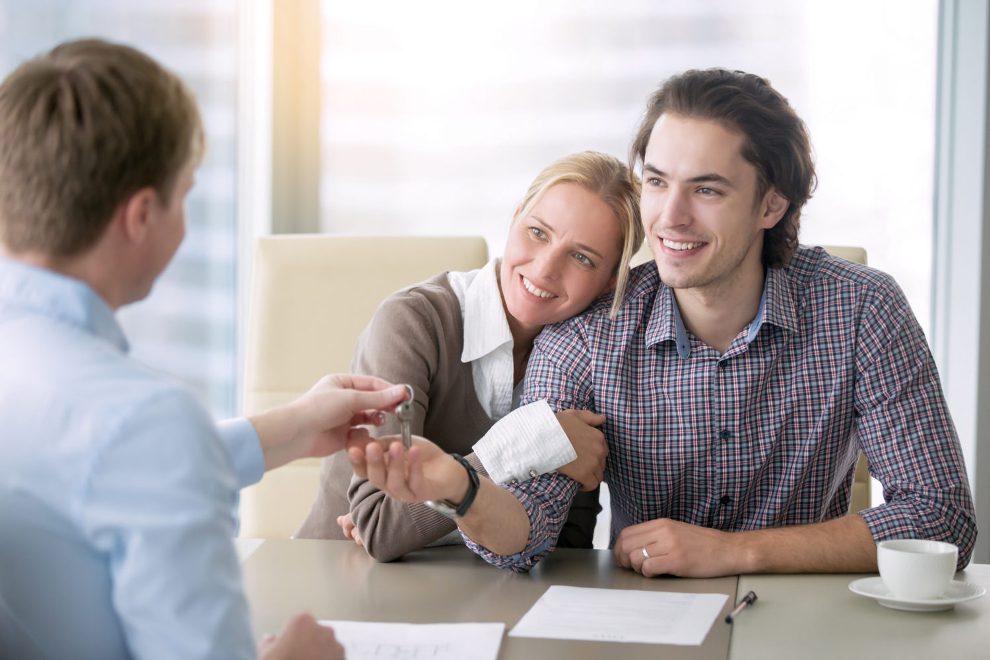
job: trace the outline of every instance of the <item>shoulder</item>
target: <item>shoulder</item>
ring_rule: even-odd
[[[546,327],[543,334],[585,332],[593,328],[599,331],[609,331],[614,328],[624,327],[632,323],[638,323],[644,312],[650,309],[662,284],[655,264],[651,261],[631,269],[622,303],[615,317],[610,317],[614,298],[611,293],[599,297],[583,312],[567,320]]]
[[[611,315],[613,299],[611,294],[598,298],[583,312],[568,320],[546,326],[537,339],[537,344],[546,355],[563,360],[587,360],[587,349],[616,348],[626,342],[644,323],[652,308],[661,284],[657,269],[653,261],[632,269],[622,303],[616,315]]]
[[[352,368],[361,373],[371,373],[382,377],[397,376],[392,372],[397,365],[409,363],[419,365],[423,362],[433,367],[445,354],[460,356],[463,345],[463,320],[459,303],[445,273],[395,292],[382,301],[358,339]]]
[[[829,254],[822,247],[801,247],[784,270],[792,291],[798,299],[804,298],[806,303],[822,305],[830,302],[819,294],[825,288],[856,296],[860,304],[901,307],[907,305],[903,292],[893,277],[884,272],[866,265],[852,262]]]
[[[461,315],[460,304],[447,276],[444,272],[423,282],[402,289],[386,297],[379,306],[373,318],[373,323],[387,322],[398,323],[421,322],[425,319],[440,321],[448,321],[455,317],[459,319]]]

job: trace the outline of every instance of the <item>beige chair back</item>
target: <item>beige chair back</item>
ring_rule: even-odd
[[[857,464],[852,490],[850,512],[858,512],[871,507],[872,503],[872,480],[869,473],[867,461],[865,455],[860,454]],[[826,251],[833,255],[854,263],[867,264],[867,254],[865,248],[846,246],[823,246]]]
[[[852,490],[851,511],[858,512],[871,506],[871,487],[872,481],[868,471],[865,456],[861,455],[858,462]],[[867,254],[865,248],[849,246],[822,246],[828,253],[854,263],[867,264]],[[633,266],[652,261],[653,257],[647,240],[632,259]]]
[[[324,374],[348,372],[356,339],[381,301],[392,292],[446,270],[472,270],[487,263],[488,248],[482,237],[281,235],[261,238],[256,242],[250,291],[244,377],[244,410],[247,415],[287,402],[306,391]],[[287,538],[300,526],[317,494],[320,460],[304,458],[267,474],[259,483],[241,491],[241,537]]]

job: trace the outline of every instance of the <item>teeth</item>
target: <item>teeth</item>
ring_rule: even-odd
[[[548,299],[557,297],[556,295],[541,289],[532,284],[527,278],[523,277],[522,280],[525,289],[530,293],[541,298]]]
[[[661,239],[664,246],[670,249],[680,251],[694,249],[703,245],[705,242],[690,242],[692,243],[674,241],[667,239]]]

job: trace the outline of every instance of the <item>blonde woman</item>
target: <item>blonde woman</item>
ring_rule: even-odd
[[[594,299],[614,292],[613,311],[620,305],[632,257],[644,239],[639,216],[639,183],[624,164],[612,156],[590,151],[569,155],[549,165],[534,179],[513,218],[503,256],[472,272],[445,272],[386,298],[360,338],[352,370],[413,386],[414,393],[413,434],[428,437],[446,452],[460,454],[480,473],[502,483],[557,470],[581,483],[584,491],[574,503],[559,542],[561,546],[590,547],[598,508],[596,488],[602,477],[606,450],[602,435],[596,428],[605,418],[586,411],[566,411],[554,414],[546,404],[533,404],[516,414],[525,418],[510,435],[489,430],[515,407],[533,341],[545,325],[563,321],[583,311]],[[324,462],[319,495],[297,536],[304,538],[354,538],[376,558],[385,562],[425,546],[446,541],[457,528],[450,518],[424,504],[394,501],[362,479],[354,479],[347,457],[341,454]],[[377,431],[383,435],[398,431],[392,420]]]

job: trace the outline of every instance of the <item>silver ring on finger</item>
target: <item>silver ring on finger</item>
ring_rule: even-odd
[[[641,549],[641,552],[644,559],[644,561],[651,558],[647,550],[647,546],[643,546]]]

